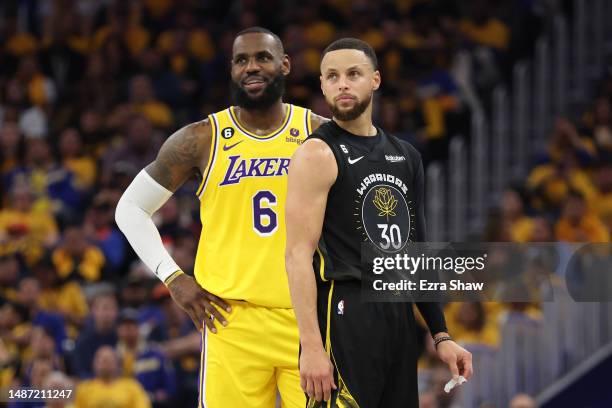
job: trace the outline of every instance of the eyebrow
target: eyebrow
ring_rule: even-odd
[[[274,57],[274,55],[271,51],[267,50],[261,50],[252,54],[252,55],[259,56],[267,56]],[[235,55],[234,55],[232,59],[235,60],[241,57],[247,57],[250,55],[246,52],[242,52]]]
[[[366,63],[362,64],[353,65],[345,69],[345,71],[348,71],[357,69],[361,69],[360,66],[360,65],[364,65]],[[336,68],[331,67],[333,68],[327,68],[325,72],[326,73],[335,72],[340,70]]]

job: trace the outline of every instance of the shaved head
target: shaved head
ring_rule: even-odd
[[[239,32],[236,36],[234,42],[240,37],[247,34],[257,33],[261,34],[265,34],[271,36],[276,45],[278,50],[281,55],[284,54],[284,48],[281,39],[276,34],[269,30],[265,28],[257,26],[255,26],[243,30]]]

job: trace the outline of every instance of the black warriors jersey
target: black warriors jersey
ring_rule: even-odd
[[[425,226],[423,204],[423,168],[420,154],[408,143],[386,134],[378,127],[376,137],[357,136],[346,131],[331,120],[316,130],[310,137],[323,140],[332,150],[338,166],[338,177],[329,192],[320,242],[314,256],[313,265],[319,280],[340,280],[361,279],[361,247],[364,242],[372,243],[379,252],[391,254],[400,251],[411,241],[423,241],[425,236]]]

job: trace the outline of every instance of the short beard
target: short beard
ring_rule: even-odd
[[[333,117],[344,122],[357,119],[368,107],[368,106],[372,100],[372,93],[367,98],[362,101],[357,103],[353,108],[347,111],[341,111],[335,103],[327,103],[332,112]]]
[[[273,105],[283,96],[285,89],[285,78],[281,71],[279,74],[273,78],[271,82],[269,82],[260,96],[254,98],[248,95],[248,93],[236,83],[232,79],[230,82],[230,89],[232,100],[235,105],[248,110],[264,110],[271,107]]]

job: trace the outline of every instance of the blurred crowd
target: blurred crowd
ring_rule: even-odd
[[[383,81],[377,96],[375,119],[382,127],[417,146],[427,162],[444,158],[449,137],[456,133],[469,134],[469,113],[480,100],[486,107],[494,84],[509,80],[512,63],[532,54],[534,41],[546,20],[545,2],[530,0],[515,1],[393,0],[374,2],[362,0],[268,1],[120,0],[7,0],[0,7],[0,386],[76,387],[76,406],[87,406],[112,395],[117,406],[191,406],[197,397],[201,339],[186,316],[172,301],[166,288],[139,262],[114,223],[114,209],[118,199],[137,172],[153,160],[163,140],[179,127],[229,106],[229,65],[233,37],[240,29],[259,24],[279,34],[292,61],[292,71],[286,81],[286,101],[312,108],[316,113],[331,116],[319,90],[319,54],[324,47],[339,36],[356,36],[369,42],[378,54]],[[543,152],[527,182],[507,191],[487,233],[490,240],[608,240],[611,223],[611,169],[601,161],[610,142],[610,81],[579,124],[559,119],[547,151]],[[195,190],[198,182],[192,179],[154,216],[163,240],[182,269],[191,273],[200,227]],[[496,343],[495,317],[480,304],[459,304],[449,312],[449,329],[459,340]],[[429,393],[424,400],[446,406]]]

